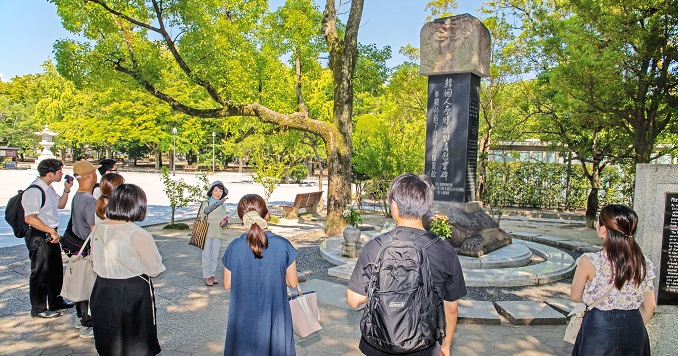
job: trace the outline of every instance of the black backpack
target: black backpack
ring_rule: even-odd
[[[17,238],[24,238],[28,233],[30,226],[25,222],[24,209],[22,205],[22,198],[25,191],[31,188],[35,188],[39,189],[42,195],[42,199],[41,208],[44,207],[46,197],[43,189],[37,185],[33,184],[24,190],[19,190],[17,194],[9,199],[5,211],[5,219],[10,226],[12,227],[14,234]]]
[[[370,276],[367,293],[367,301],[360,325],[363,338],[373,347],[384,352],[396,354],[422,350],[430,347],[444,338],[446,322],[442,297],[433,283],[428,257],[425,250],[441,238],[425,233],[414,239],[396,240],[388,233],[375,238],[381,247],[377,260],[364,267]]]

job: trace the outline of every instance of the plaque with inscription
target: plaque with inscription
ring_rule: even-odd
[[[461,74],[432,75],[428,77],[428,105],[427,118],[425,171],[434,183],[434,199],[439,201],[468,202],[475,200],[475,182],[477,161],[480,82],[480,77],[471,73],[459,73]]]
[[[661,259],[658,298],[658,304],[678,305],[678,193],[666,193],[663,230]]]

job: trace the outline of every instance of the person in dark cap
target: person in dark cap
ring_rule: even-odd
[[[219,283],[215,277],[222,240],[225,240],[228,244],[234,239],[225,235],[224,230],[228,223],[229,211],[224,204],[228,194],[228,189],[225,188],[222,182],[217,180],[212,183],[207,193],[208,200],[204,201],[201,205],[201,212],[203,220],[207,219],[208,225],[205,244],[202,253],[202,264],[203,276],[206,286],[212,286]]]
[[[116,165],[116,160],[112,159],[103,159],[99,161],[99,165],[98,169],[100,176],[109,173],[118,173]],[[98,183],[93,186],[92,194],[96,200],[102,195],[101,190]]]

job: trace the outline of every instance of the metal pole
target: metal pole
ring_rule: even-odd
[[[173,153],[172,168],[173,176],[177,175],[176,174],[175,170],[176,162],[176,136],[177,130],[174,126],[172,131],[173,133]]]
[[[215,170],[215,134],[216,133],[212,132],[212,140],[213,138],[212,147],[212,171],[214,174]]]

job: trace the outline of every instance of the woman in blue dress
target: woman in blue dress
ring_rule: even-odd
[[[294,338],[286,285],[296,289],[298,282],[296,263],[297,251],[288,240],[267,230],[268,209],[263,198],[255,194],[248,194],[241,199],[237,207],[237,212],[244,225],[249,231],[233,241],[228,247],[222,259],[224,266],[224,287],[230,291],[230,303],[224,355],[295,355]]]

